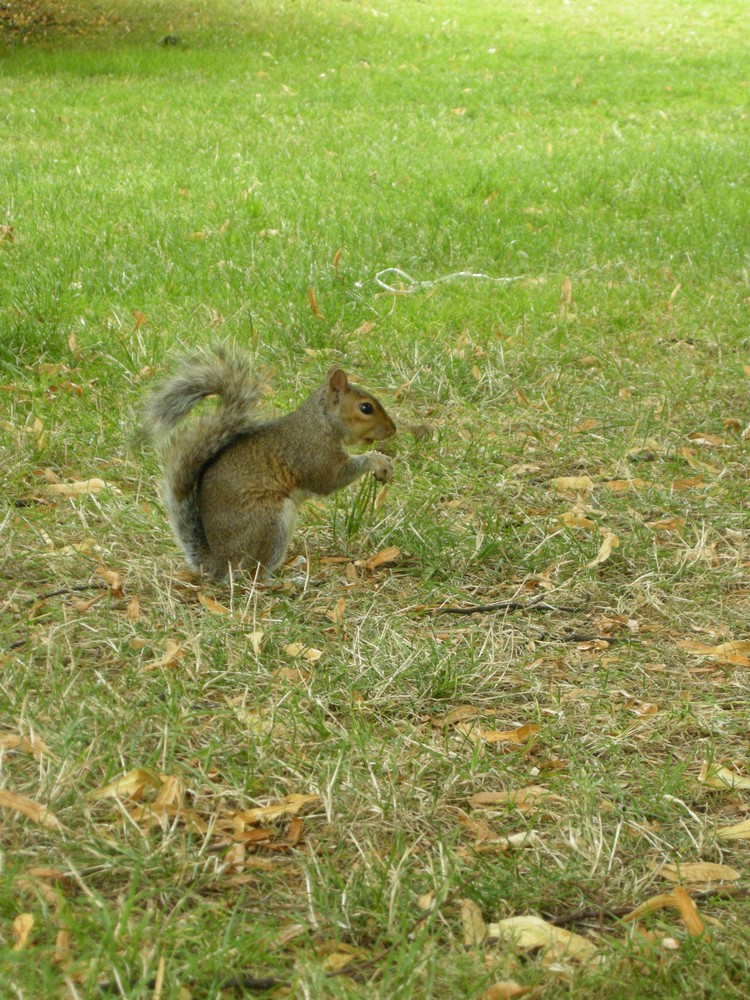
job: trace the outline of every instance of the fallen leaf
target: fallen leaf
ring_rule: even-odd
[[[614,493],[626,492],[631,490],[642,489],[648,485],[642,478],[627,479],[607,480],[601,484]]]
[[[47,828],[62,831],[62,825],[55,815],[47,807],[28,798],[17,794],[6,789],[0,789],[0,807],[17,811],[36,823]]]
[[[683,491],[691,489],[696,489],[705,486],[705,481],[701,475],[697,476],[680,479],[672,482],[671,487],[672,491],[677,492]]]
[[[307,291],[308,300],[312,311],[315,316],[320,319],[324,318],[318,306],[318,305],[314,289],[310,286]]]
[[[697,431],[687,434],[687,439],[693,441],[699,444],[706,445],[710,447],[727,447],[726,442],[718,435]]]
[[[547,959],[567,958],[587,963],[597,955],[597,948],[592,942],[582,936],[556,926],[534,915],[524,915],[504,919],[488,926],[488,937],[511,941],[514,946],[522,951],[532,951],[540,948],[545,950]]]
[[[214,614],[227,615],[231,614],[230,609],[216,601],[216,600],[207,595],[199,593],[198,598],[199,602],[209,611]]]
[[[746,819],[737,824],[727,827],[719,828],[716,832],[717,838],[724,840],[739,840],[750,839],[750,819]]]
[[[43,740],[36,736],[28,737],[8,733],[0,735],[0,751],[9,750],[33,755],[36,759],[40,759],[43,754],[49,754],[50,750]]]
[[[235,813],[235,818],[244,823],[250,824],[265,820],[273,819],[286,815],[295,815],[307,807],[320,802],[319,795],[308,795],[292,794],[273,804],[240,811]]]
[[[686,639],[684,640],[677,640],[676,645],[693,654],[708,657],[722,664],[746,667],[750,667],[750,641],[742,640],[725,642],[713,647],[695,640]]]
[[[166,640],[165,647],[163,655],[159,658],[142,665],[140,669],[145,672],[149,672],[164,667],[168,667],[175,666],[184,655],[184,650],[179,644],[172,640]]]
[[[440,726],[445,726],[454,725],[483,714],[483,710],[475,706],[467,705],[461,705],[447,712],[443,716],[433,720],[435,725]]]
[[[698,883],[702,884],[718,881],[736,881],[741,877],[741,873],[737,870],[726,865],[708,862],[673,863],[667,862],[657,868],[657,873],[672,882]]]
[[[539,726],[536,724],[524,724],[515,729],[507,731],[483,731],[480,736],[484,741],[489,743],[502,742],[508,742],[518,744],[527,742],[533,736],[539,732]]]
[[[575,511],[569,511],[560,515],[559,520],[568,527],[580,527],[588,529],[593,529],[597,527],[596,522]]]
[[[95,575],[103,580],[107,585],[111,596],[120,599],[124,598],[124,594],[122,584],[122,577],[120,573],[108,569],[101,564],[97,569]]]
[[[492,792],[479,792],[470,797],[469,804],[472,808],[486,808],[501,805],[512,805],[524,812],[534,811],[539,803],[550,802],[563,804],[567,801],[562,797],[551,792],[543,786],[532,785],[519,789],[504,790]]]
[[[339,248],[335,253],[332,261],[334,269],[337,269],[339,265],[342,253],[342,248]]]
[[[156,773],[149,769],[139,768],[130,771],[109,783],[96,789],[89,791],[86,795],[86,800],[97,801],[104,799],[121,797],[128,798],[138,798],[143,790],[148,787],[157,788],[162,784]]]
[[[92,478],[84,481],[76,481],[69,483],[53,483],[46,486],[47,492],[53,495],[68,497],[75,497],[100,492],[106,488],[106,482],[99,478]]]
[[[562,281],[560,297],[558,307],[560,311],[564,311],[571,305],[573,301],[572,284],[570,278],[566,276]]]
[[[724,766],[709,769],[708,763],[704,761],[698,780],[710,787],[722,789],[731,788],[750,789],[750,776],[745,776],[737,773]]]
[[[593,490],[594,486],[593,480],[587,475],[581,476],[565,476],[557,477],[551,480],[551,484],[561,491],[574,490]]]
[[[140,610],[139,599],[137,595],[133,595],[129,601],[126,610],[126,615],[129,621],[137,621],[140,617]]]
[[[292,643],[284,647],[284,652],[291,656],[295,657],[299,656],[311,662],[316,662],[322,657],[323,651],[312,647],[308,647],[298,643]]]
[[[663,909],[676,909],[682,918],[688,933],[695,936],[701,934],[705,931],[705,924],[699,913],[696,905],[684,888],[678,884],[672,894],[659,894],[652,897],[622,918],[623,922],[633,922],[639,920],[647,914]]]
[[[600,421],[596,419],[590,418],[580,422],[572,428],[572,433],[577,434],[587,432],[594,429],[600,425]]]
[[[355,561],[354,565],[367,571],[370,572],[382,565],[395,562],[401,554],[400,549],[395,546],[391,546],[384,549],[365,560],[359,560]]]
[[[147,315],[142,312],[137,310],[133,310],[132,315],[135,321],[134,332],[137,332],[147,321]]]
[[[461,914],[463,929],[463,942],[465,947],[469,948],[480,947],[486,939],[487,933],[487,927],[483,918],[481,909],[476,902],[468,898],[463,898],[461,902]]]
[[[686,521],[684,517],[676,517],[646,522],[647,527],[659,532],[665,532],[680,531],[685,525]]]
[[[608,560],[614,548],[618,547],[620,543],[618,536],[607,529],[600,529],[604,537],[599,550],[596,556],[592,561],[588,563],[588,568],[593,568],[603,563]]]
[[[56,935],[55,946],[53,953],[51,957],[51,962],[56,965],[62,965],[66,963],[71,956],[71,951],[72,935],[70,931],[63,928],[59,928]]]
[[[28,913],[17,915],[13,922],[13,933],[14,939],[13,950],[18,951],[23,950],[28,943],[30,934],[35,922],[32,914]]]
[[[502,981],[496,983],[491,986],[480,995],[479,1000],[512,1000],[517,997],[525,996],[533,991],[533,987],[524,987],[513,981]]]

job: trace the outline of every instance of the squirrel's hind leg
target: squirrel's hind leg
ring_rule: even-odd
[[[290,499],[284,499],[279,507],[253,508],[251,517],[242,529],[235,532],[230,539],[225,535],[222,539],[224,546],[220,556],[225,565],[230,564],[234,568],[256,571],[260,565],[264,576],[269,577],[274,575],[284,561],[295,528],[297,517],[297,505]]]

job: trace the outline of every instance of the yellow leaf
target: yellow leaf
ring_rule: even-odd
[[[161,782],[157,774],[150,769],[138,768],[130,771],[104,786],[89,791],[86,796],[87,800],[96,801],[108,798],[125,797],[133,797],[140,794],[147,787],[159,788]]]
[[[148,672],[164,667],[175,666],[184,655],[184,650],[179,644],[172,640],[167,640],[165,644],[164,654],[158,659],[148,662],[141,667],[141,671]]]
[[[606,529],[601,529],[604,539],[596,556],[588,565],[589,568],[593,568],[603,563],[608,560],[614,548],[617,548],[620,544],[618,536]]]
[[[568,527],[580,527],[588,529],[593,529],[597,527],[596,523],[583,515],[575,511],[569,511],[561,514],[559,520]]]
[[[709,766],[707,762],[703,763],[698,780],[710,787],[722,789],[731,788],[750,789],[750,776],[741,775],[733,771],[726,767],[720,766],[709,770]]]
[[[707,862],[693,862],[691,863],[666,863],[658,868],[658,874],[672,882],[699,883],[705,883],[717,881],[736,881],[742,876],[738,870],[722,864]]]
[[[594,944],[582,936],[551,924],[539,917],[531,915],[524,915],[504,919],[495,924],[489,924],[488,935],[493,938],[498,938],[511,941],[515,947],[523,951],[531,951],[541,948],[548,952],[547,957],[556,959],[563,958],[587,962],[596,956],[597,950]]]
[[[702,934],[705,930],[705,924],[701,916],[695,903],[687,892],[681,885],[677,885],[674,890],[674,894],[678,909],[688,932],[692,936],[697,936]]]
[[[551,480],[551,484],[561,491],[589,490],[593,490],[594,486],[593,480],[587,475],[581,476],[565,476],[557,477]]]
[[[671,487],[672,491],[679,492],[691,489],[696,489],[705,486],[705,482],[702,476],[698,475],[699,476],[690,477],[677,480],[672,482]]]
[[[750,839],[750,819],[745,820],[732,826],[719,828],[716,833],[717,838],[724,840],[737,840]]]
[[[34,822],[46,828],[60,831],[64,828],[55,815],[45,806],[30,799],[12,792],[6,789],[0,789],[0,807],[17,811],[21,813]]]
[[[34,918],[32,914],[28,913],[17,915],[13,922],[13,933],[14,939],[13,950],[18,951],[23,950],[27,945],[31,931],[34,925]]]
[[[436,725],[443,726],[454,725],[483,714],[483,710],[477,707],[469,705],[462,705],[451,710],[438,719],[434,720]]]
[[[323,654],[322,650],[304,646],[298,643],[292,643],[284,647],[284,652],[291,656],[295,657],[300,656],[309,661],[315,662],[321,658]]]
[[[481,946],[487,937],[487,927],[482,915],[481,909],[476,902],[465,897],[461,902],[461,912],[463,928],[463,942],[465,947],[469,948]]]
[[[77,481],[69,483],[54,483],[47,485],[47,492],[53,495],[57,495],[67,497],[73,497],[85,495],[93,493],[97,493],[106,488],[106,482],[99,478],[93,478],[82,481]]]

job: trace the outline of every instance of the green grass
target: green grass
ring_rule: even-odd
[[[52,14],[57,23],[5,19],[0,68],[1,191],[0,287],[0,610],[0,787],[50,807],[63,832],[0,807],[0,982],[9,997],[94,996],[100,983],[131,997],[231,996],[230,977],[273,977],[298,997],[480,997],[493,983],[512,979],[541,997],[746,996],[748,973],[747,845],[716,833],[750,815],[750,791],[702,784],[701,765],[747,768],[748,667],[702,657],[679,642],[750,641],[748,492],[748,134],[745,5],[737,0],[475,4],[395,2],[128,3],[111,10],[83,3]],[[159,500],[156,459],[136,441],[138,403],[180,347],[219,336],[248,345],[268,386],[269,411],[295,407],[335,360],[362,377],[399,421],[395,478],[381,507],[367,482],[304,509],[293,552],[307,555],[317,586],[262,591],[186,579]],[[488,939],[466,947],[461,901],[474,900],[488,926],[524,914],[557,919],[599,948],[592,964]],[[701,861],[730,865],[740,874],[723,897],[688,882],[709,933],[691,937],[677,910],[661,909],[633,925],[617,917],[671,887],[658,866]],[[392,266],[425,283],[465,270],[514,280],[459,279],[392,296],[374,278]],[[318,796],[300,813],[240,823],[235,814],[297,795]],[[552,796],[528,805],[473,806],[473,795],[543,786]],[[435,607],[543,598],[547,605],[464,616],[434,614]],[[88,794],[136,768],[154,774],[115,799]],[[397,563],[371,572],[354,564],[391,545],[402,551]],[[49,489],[95,477],[107,486],[71,499]],[[168,777],[179,779],[169,809],[144,812]],[[525,742],[491,741],[487,733],[538,725]],[[34,916],[26,946],[12,952],[14,919]],[[620,541],[603,563],[594,562],[607,531]],[[554,480],[588,475],[592,484],[571,491]],[[317,661],[292,656],[290,643],[321,651]],[[154,666],[173,642],[182,653],[167,666]],[[106,585],[98,567],[121,574],[122,588]],[[343,628],[331,615],[343,596]],[[570,512],[591,524],[566,526]]]

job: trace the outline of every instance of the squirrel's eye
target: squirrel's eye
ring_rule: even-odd
[[[359,405],[360,412],[367,415],[371,415],[374,411],[372,404],[368,402],[364,402]]]

